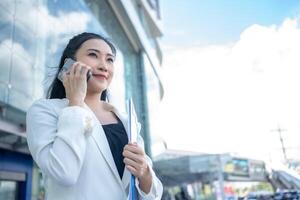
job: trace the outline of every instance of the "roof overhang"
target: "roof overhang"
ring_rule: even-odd
[[[23,153],[29,154],[29,152],[26,139],[26,134],[25,127],[21,125],[14,124],[10,122],[0,119],[0,148],[9,149],[7,150],[15,151]]]
[[[154,161],[154,167],[157,173],[162,179],[163,184],[167,186],[172,186],[177,185],[181,183],[188,183],[199,182],[208,183],[217,180],[222,176],[224,181],[235,182],[252,182],[254,181],[263,182],[267,181],[267,174],[264,170],[259,173],[254,173],[252,172],[246,175],[239,175],[231,173],[226,172],[225,168],[225,164],[232,161],[236,159],[242,159],[233,157],[228,154],[200,154],[198,155],[188,155],[170,158],[166,157],[166,158],[161,157],[162,159]],[[259,164],[264,168],[264,162],[255,160],[247,159],[248,166],[251,167],[251,163],[255,163]],[[251,171],[258,166],[253,166],[250,171]]]

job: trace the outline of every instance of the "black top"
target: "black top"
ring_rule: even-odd
[[[113,157],[116,166],[120,177],[122,179],[123,174],[125,165],[123,161],[124,157],[122,154],[124,146],[128,143],[128,137],[125,129],[122,123],[118,117],[118,123],[112,124],[102,125],[103,128],[110,147]]]

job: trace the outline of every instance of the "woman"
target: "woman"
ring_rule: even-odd
[[[72,38],[66,47],[61,58],[58,73],[68,57],[76,61],[67,72],[63,74],[63,82],[56,78],[53,82],[48,93],[48,99],[40,99],[33,104],[27,113],[27,136],[29,149],[35,161],[42,171],[45,179],[46,199],[51,200],[122,200],[127,198],[129,189],[130,172],[136,177],[135,183],[139,199],[160,199],[162,194],[162,185],[151,168],[151,160],[144,153],[142,137],[138,136],[138,143],[129,143],[126,131],[127,125],[126,115],[122,115],[113,106],[106,102],[106,91],[113,77],[116,50],[112,43],[102,36],[91,33],[82,33]],[[91,77],[87,80],[87,74],[91,72]]]

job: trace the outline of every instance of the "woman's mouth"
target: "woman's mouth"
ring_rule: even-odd
[[[95,78],[103,80],[104,78],[106,81],[107,77],[104,75],[100,74],[93,74],[93,75]]]

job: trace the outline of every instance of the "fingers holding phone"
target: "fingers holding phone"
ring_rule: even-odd
[[[66,73],[70,73],[71,67],[75,62],[76,64],[76,61],[70,58],[66,58],[64,64],[58,74],[57,78],[61,81],[63,82],[63,75]],[[87,66],[89,69],[86,75],[87,82],[90,78],[92,74],[92,72],[90,68],[90,67]],[[82,63],[83,67],[84,66],[86,65]]]
[[[66,93],[66,97],[70,100],[69,105],[74,106],[76,105],[83,106],[87,90],[87,75],[90,70],[90,67],[80,62],[75,62],[70,68],[70,69],[63,74],[63,84],[65,88]]]

